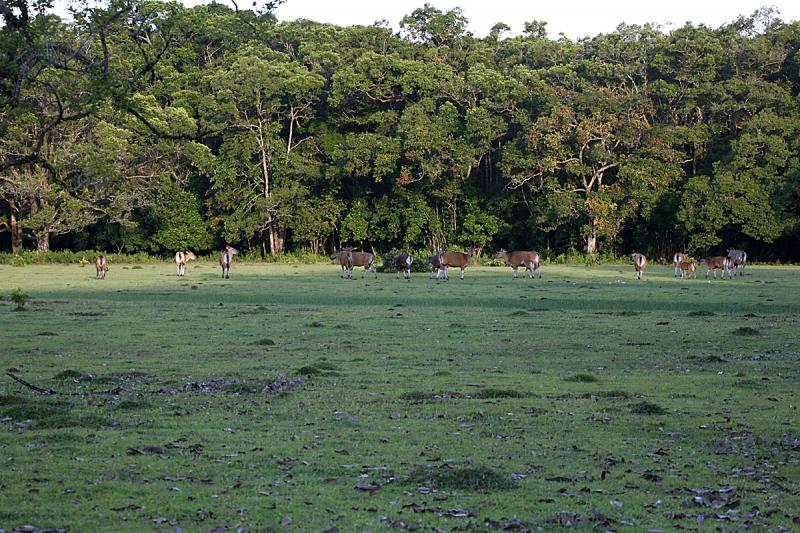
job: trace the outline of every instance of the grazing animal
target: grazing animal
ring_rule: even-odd
[[[518,277],[518,267],[524,266],[530,278],[534,278],[537,272],[541,278],[539,269],[540,261],[539,253],[535,251],[515,251],[511,252],[501,249],[492,257],[495,259],[503,259],[506,264],[512,267],[514,280]]]
[[[347,254],[343,251],[339,251],[341,252],[336,252],[330,255],[330,259],[334,260],[339,262],[341,268],[341,272],[340,277],[344,278],[346,274],[347,268]]]
[[[220,252],[219,257],[219,263],[222,269],[222,278],[225,279],[230,277],[230,268],[233,261],[235,255],[239,253],[235,248],[226,245],[225,250]]]
[[[397,270],[397,277],[399,280],[399,274],[402,269],[403,275],[406,280],[410,282],[411,278],[411,266],[413,262],[413,258],[409,253],[403,252],[392,257],[392,262]]]
[[[692,262],[681,261],[678,263],[678,267],[681,273],[681,278],[687,278],[691,274],[693,278],[696,278],[696,263]]]
[[[744,272],[746,264],[747,258],[747,254],[744,250],[732,249],[727,249],[727,257],[730,261],[734,277],[738,271],[740,276],[744,276]]]
[[[675,266],[675,277],[681,276],[682,272],[679,266],[681,262],[685,262],[688,257],[685,253],[681,252],[676,252],[673,257],[673,262]]]
[[[177,268],[177,276],[185,276],[185,267],[188,262],[192,260],[196,260],[197,258],[193,252],[189,251],[184,252],[180,251],[175,254],[174,260]]]
[[[435,270],[437,279],[439,278],[441,266],[441,253],[436,253],[433,255],[428,256],[426,262],[431,265],[431,271],[429,275],[429,279]]]
[[[346,259],[346,267],[348,279],[352,279],[353,267],[364,267],[362,278],[365,277],[368,271],[372,271],[377,279],[377,274],[374,262],[374,257],[372,253],[366,252],[354,252],[352,247],[345,247],[342,252]]]
[[[716,279],[716,271],[721,268],[722,272],[722,279],[725,279],[725,275],[727,272],[729,279],[731,276],[731,262],[727,257],[719,256],[715,256],[709,259],[704,259],[699,262],[706,265],[707,269],[705,276],[706,280],[710,272],[714,271],[714,279]]]
[[[440,254],[440,269],[444,268],[444,279],[449,281],[449,267],[456,267],[460,268],[460,279],[464,280],[464,270],[469,264],[474,252],[474,248],[467,248],[466,253],[458,252],[446,252]],[[439,276],[437,273],[437,280]]]
[[[637,252],[630,255],[634,265],[637,279],[642,279],[644,270],[645,270],[647,263],[647,259],[645,255]]]
[[[96,273],[96,277],[104,280],[109,269],[108,263],[106,257],[103,255],[99,255],[95,257]]]

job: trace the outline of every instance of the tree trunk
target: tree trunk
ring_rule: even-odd
[[[588,254],[595,255],[597,252],[597,219],[593,218],[590,222],[589,227],[589,231],[587,237],[587,248],[586,250]]]
[[[37,252],[45,252],[49,251],[49,230],[45,230],[42,234],[35,235],[36,243],[36,248]]]
[[[15,203],[9,202],[10,209],[9,212],[9,225],[11,241],[11,251],[13,255],[22,249],[23,241],[23,237],[22,230],[18,224],[15,212]]]
[[[268,229],[270,245],[270,253],[273,255],[280,255],[284,252],[285,240],[285,229],[277,222],[273,222]]]

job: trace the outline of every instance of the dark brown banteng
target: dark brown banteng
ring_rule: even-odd
[[[688,257],[685,253],[681,252],[676,252],[673,257],[673,261],[675,268],[675,277],[681,276],[681,270],[679,266],[680,262],[685,262]]]
[[[362,278],[365,277],[368,271],[372,271],[377,279],[377,274],[374,262],[374,257],[372,253],[366,252],[355,252],[352,247],[345,247],[342,252],[346,259],[346,267],[348,279],[352,279],[353,267],[364,267]]]
[[[738,271],[740,276],[743,276],[747,260],[747,254],[744,250],[732,249],[727,249],[727,257],[730,263],[730,268],[732,268],[734,277]]]
[[[402,269],[403,275],[406,280],[410,282],[411,278],[411,266],[413,262],[413,258],[409,253],[403,252],[392,257],[392,262],[395,267],[397,271],[397,277],[399,280],[399,274]]]
[[[194,253],[190,251],[182,252],[184,251],[180,251],[175,254],[174,260],[177,268],[177,276],[185,276],[185,266],[189,261],[197,259]]]
[[[637,252],[631,255],[631,258],[634,265],[637,279],[642,279],[644,270],[645,270],[647,263],[647,259],[645,255]]]
[[[239,254],[238,250],[227,245],[225,249],[219,253],[219,263],[222,269],[222,278],[225,279],[230,277],[230,268],[232,263],[234,259],[234,255]]]
[[[109,269],[108,263],[106,257],[103,255],[99,255],[95,257],[96,273],[96,277],[104,280]]]
[[[512,267],[513,271],[513,278],[518,278],[518,267],[524,266],[531,279],[538,273],[541,279],[541,274],[539,270],[540,257],[537,251],[516,251],[508,252],[501,248],[493,257],[495,259],[502,259],[508,265]]]
[[[439,278],[441,266],[441,253],[436,253],[433,255],[428,256],[426,262],[431,265],[431,271],[428,278],[430,278],[435,270],[437,279]]]
[[[681,261],[678,263],[678,267],[681,273],[681,278],[687,278],[690,274],[694,278],[696,278],[696,263],[692,261],[692,262]]]
[[[464,280],[464,270],[469,264],[474,252],[474,248],[471,247],[466,250],[466,253],[458,252],[445,252],[440,254],[440,269],[444,268],[444,279],[449,280],[449,266],[460,268],[460,279]],[[437,279],[439,276],[437,273]]]
[[[721,278],[724,279],[727,272],[729,278],[731,277],[730,266],[731,265],[730,261],[727,257],[719,256],[715,256],[709,259],[702,259],[699,264],[705,264],[707,271],[704,277],[707,279],[710,272],[714,271],[714,279],[716,279],[716,271],[721,268],[722,274]]]

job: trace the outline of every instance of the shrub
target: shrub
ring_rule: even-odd
[[[22,311],[26,302],[27,302],[28,297],[24,291],[20,288],[16,288],[11,291],[9,295],[11,301],[16,304],[15,311]]]

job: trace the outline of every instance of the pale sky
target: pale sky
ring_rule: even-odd
[[[581,0],[427,0],[430,4],[445,12],[459,6],[469,21],[469,31],[479,37],[485,37],[496,22],[504,22],[512,28],[512,34],[520,34],[525,21],[539,20],[546,22],[550,38],[556,38],[562,33],[572,39],[612,32],[620,23],[641,24],[649,22],[661,25],[664,31],[681,26],[687,21],[716,27],[734,20],[740,15],[751,15],[758,7],[775,6],[785,22],[800,20],[800,1],[796,0]],[[426,0],[287,0],[275,13],[280,21],[289,21],[302,18],[344,26],[355,25],[370,25],[377,21],[386,20],[394,30],[399,30],[399,21],[406,15],[425,4]],[[189,6],[208,2],[208,0],[179,0]],[[252,0],[239,0],[239,6],[244,9],[250,7]],[[56,0],[57,11],[62,12],[66,0]],[[217,0],[230,6],[229,0]]]
[[[561,32],[572,39],[612,32],[620,23],[639,24],[650,22],[664,25],[664,30],[682,26],[686,21],[716,27],[734,20],[740,15],[751,15],[758,7],[775,6],[784,22],[800,20],[800,2],[796,0],[670,0],[664,1],[644,0],[428,0],[426,1],[443,12],[459,6],[470,23],[468,29],[478,37],[485,37],[496,22],[503,22],[510,26],[513,34],[520,34],[525,21],[538,20],[547,22],[549,37],[557,38]],[[369,25],[379,20],[386,19],[394,29],[398,29],[399,20],[425,4],[426,0],[287,0],[275,13],[280,21],[303,18],[340,25]]]

